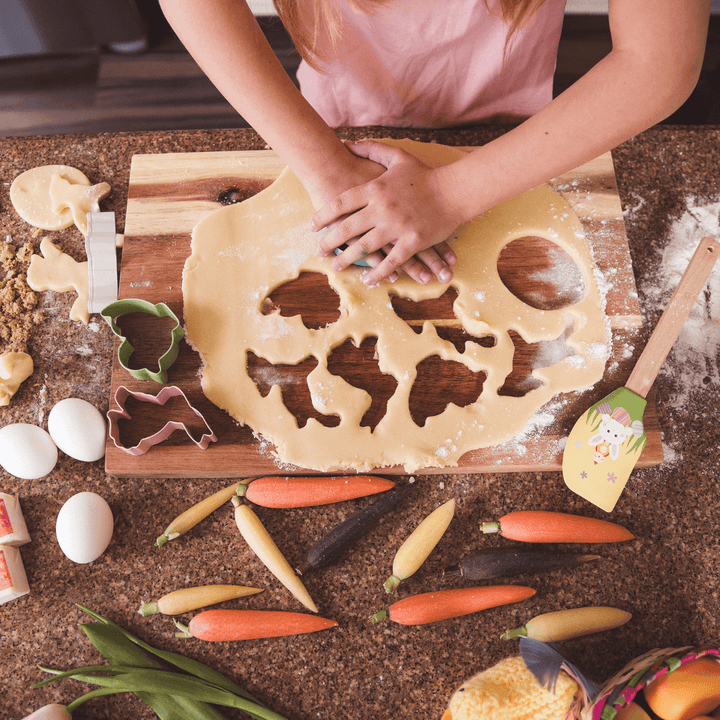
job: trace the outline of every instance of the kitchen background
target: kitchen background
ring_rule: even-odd
[[[0,135],[35,135],[46,134],[246,127],[244,122],[212,86],[167,25],[156,0],[4,0],[0,5]],[[555,84],[559,93],[609,51],[611,46],[607,17],[607,0],[568,0]],[[714,0],[705,64],[698,87],[686,104],[665,122],[672,124],[720,124],[720,0]],[[292,75],[300,61],[274,13],[270,0],[250,2],[278,56]]]

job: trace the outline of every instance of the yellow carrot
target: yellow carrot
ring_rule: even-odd
[[[455,499],[452,499],[439,507],[427,516],[408,537],[396,553],[393,563],[393,574],[385,581],[384,586],[387,593],[393,592],[400,582],[415,573],[433,550],[447,529],[454,515],[455,507]]]
[[[159,613],[167,615],[175,615],[229,600],[262,592],[261,589],[251,587],[235,585],[223,585],[219,584],[185,588],[168,593],[155,602],[142,604],[139,611],[141,615],[146,616]]]
[[[237,494],[237,486],[248,481],[235,481],[233,484],[217,492],[194,505],[174,519],[156,541],[156,546],[162,546],[169,540],[175,539],[189,530],[214,511]]]
[[[616,628],[628,622],[632,616],[630,612],[611,607],[598,606],[569,609],[541,614],[528,621],[524,627],[505,632],[501,637],[507,639],[524,636],[547,642],[552,642],[565,640]]]
[[[279,549],[255,513],[246,505],[240,503],[237,495],[233,499],[235,506],[235,522],[242,536],[261,561],[265,564],[272,574],[290,591],[293,596],[307,608],[313,612],[319,612],[307,590]]]

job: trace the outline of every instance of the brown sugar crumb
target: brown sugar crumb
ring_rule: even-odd
[[[0,243],[0,265],[5,275],[0,280],[0,339],[4,350],[25,351],[34,327],[42,320],[42,313],[36,309],[39,297],[27,284],[27,267],[33,252],[32,243],[25,243],[18,249],[10,242]]]

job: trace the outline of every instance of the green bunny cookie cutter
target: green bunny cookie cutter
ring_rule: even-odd
[[[185,335],[178,318],[165,303],[152,304],[142,299],[132,299],[128,298],[116,301],[106,306],[101,313],[110,326],[115,335],[122,340],[118,350],[118,358],[122,367],[138,380],[153,380],[163,385],[167,380],[167,371],[177,358],[179,351],[179,342]],[[121,331],[115,322],[118,317],[132,313],[145,313],[159,318],[168,317],[172,318],[176,323],[171,333],[171,343],[169,348],[158,360],[158,371],[153,371],[148,368],[134,369],[129,367],[129,360],[134,350],[133,346]]]

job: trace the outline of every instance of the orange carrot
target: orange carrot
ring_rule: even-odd
[[[536,591],[531,587],[510,585],[475,587],[445,590],[420,594],[404,598],[372,616],[373,623],[388,618],[397,623],[405,625],[417,625],[435,622],[472,613],[491,608],[524,600],[534,595]]]
[[[496,522],[483,522],[482,533],[499,533],[504,537],[522,542],[543,543],[614,543],[633,539],[635,536],[626,529],[616,524],[603,520],[563,513],[544,511],[517,511],[505,515]]]
[[[391,489],[396,484],[392,481],[381,477],[356,475],[357,476],[315,477],[263,477],[239,486],[237,494],[260,506],[278,508],[287,508],[304,507],[334,503],[382,492]]]
[[[194,616],[187,627],[178,622],[174,623],[184,632],[178,633],[179,637],[193,637],[208,641],[229,641],[265,638],[310,633],[339,625],[336,621],[303,613],[279,611],[227,609],[217,609],[202,612]]]

